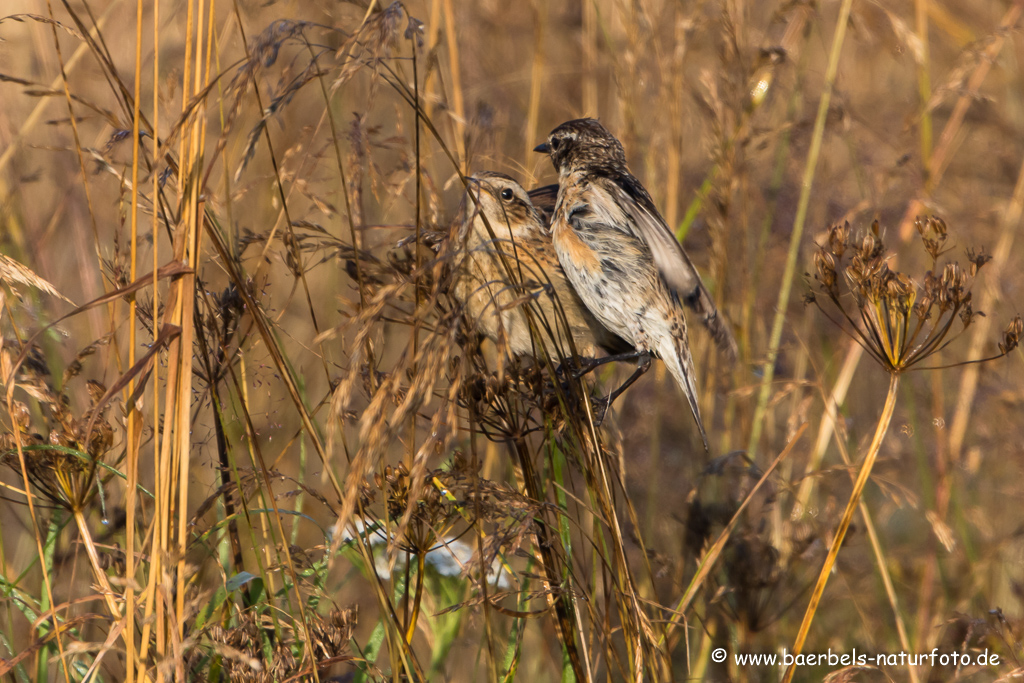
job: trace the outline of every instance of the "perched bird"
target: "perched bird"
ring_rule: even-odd
[[[541,336],[545,354],[558,361],[573,355],[565,330],[569,332],[579,358],[594,358],[600,350],[613,354],[629,352],[633,347],[600,324],[583,304],[567,280],[555,254],[548,226],[522,186],[508,175],[483,171],[471,178],[467,189],[472,196],[465,199],[455,226],[457,273],[452,293],[465,307],[478,330],[512,355],[543,355],[530,332],[527,306]]]
[[[568,279],[584,303],[599,322],[641,352],[637,372],[609,397],[613,399],[650,367],[650,355],[661,358],[685,394],[707,450],[707,436],[699,413],[695,377],[682,307],[683,303],[696,312],[721,349],[735,356],[736,343],[725,321],[720,316],[698,273],[640,182],[629,172],[622,144],[595,119],[579,119],[560,124],[535,151],[548,154],[559,175],[559,189],[551,228],[555,251]]]

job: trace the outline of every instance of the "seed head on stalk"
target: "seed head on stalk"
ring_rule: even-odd
[[[976,275],[990,258],[980,252],[967,251],[969,266],[966,272],[956,261],[938,268],[939,257],[948,252],[946,224],[939,218],[925,217],[916,219],[915,225],[932,265],[920,281],[888,267],[893,256],[886,251],[877,220],[863,235],[852,238],[848,223],[829,228],[826,243],[819,247],[814,259],[819,288],[840,313],[841,320],[831,316],[813,292],[808,297],[825,315],[859,343],[890,375],[888,392],[873,438],[863,459],[847,504],[814,589],[792,649],[794,655],[801,652],[828,579],[892,419],[901,374],[912,369],[929,369],[918,364],[945,348],[983,313],[972,309],[971,290]],[[993,360],[1003,356],[1017,347],[1023,326],[1019,315],[1006,326],[997,356],[964,360],[945,366],[929,366],[933,369]],[[788,683],[792,680],[796,668],[790,665],[782,681]]]
[[[853,338],[889,373],[898,374],[916,368],[924,360],[945,348],[984,313],[973,309],[971,291],[976,275],[991,258],[982,252],[966,251],[968,266],[965,270],[957,261],[938,266],[939,258],[950,250],[946,245],[948,234],[944,220],[934,217],[921,217],[914,222],[932,266],[919,281],[889,267],[892,255],[886,251],[877,220],[862,236],[852,237],[849,224],[835,225],[829,229],[826,242],[818,248],[814,258],[818,287],[839,312],[842,319],[837,321],[822,305],[819,298],[812,293],[808,299]],[[1021,332],[1021,319],[1018,315],[1006,328],[997,355],[980,359],[966,359],[952,365],[989,361],[1003,356],[1017,346]]]

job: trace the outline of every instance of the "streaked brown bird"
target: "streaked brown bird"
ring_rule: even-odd
[[[463,305],[478,330],[512,355],[546,355],[557,361],[573,356],[566,329],[570,331],[573,344],[580,358],[593,359],[601,351],[616,354],[632,351],[631,346],[601,325],[584,305],[568,281],[555,253],[548,225],[524,188],[512,178],[501,173],[481,172],[471,178],[467,190],[473,196],[464,198],[461,216],[453,228],[459,249],[456,254],[457,274],[452,293]],[[527,305],[538,330],[544,349],[536,348],[527,314]],[[540,199],[551,196],[550,188],[541,188]]]
[[[559,125],[535,151],[549,154],[559,177],[559,190],[551,228],[555,251],[569,281],[585,305],[599,322],[641,352],[636,373],[609,397],[613,399],[649,368],[651,355],[662,359],[686,396],[706,449],[707,438],[698,407],[696,382],[683,311],[683,304],[695,311],[720,348],[735,357],[736,344],[728,325],[720,316],[697,271],[641,184],[629,171],[621,143],[595,119],[578,119]]]

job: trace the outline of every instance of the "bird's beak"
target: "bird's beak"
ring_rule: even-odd
[[[533,151],[538,153],[549,154],[551,150],[547,142],[544,142],[535,147]]]

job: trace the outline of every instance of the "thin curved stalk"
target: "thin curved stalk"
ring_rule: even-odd
[[[885,554],[869,511],[866,505],[861,500],[858,506],[872,547],[872,551],[875,557],[881,579],[894,616],[894,620],[901,646],[905,652],[911,650],[905,624],[890,573],[885,561]],[[911,683],[918,683],[919,679],[914,666],[908,666],[908,672]]]
[[[110,585],[105,572],[101,565],[98,553],[89,528],[81,508],[77,506],[72,512],[93,573],[103,598],[112,617],[115,621],[120,618],[121,612],[114,598],[115,594]],[[132,634],[126,634],[126,640],[130,638]]]
[[[801,652],[828,579],[854,515],[858,508],[860,499],[891,421],[894,410],[899,382],[899,374],[892,374],[885,403],[873,438],[854,484],[849,500],[819,576],[792,649],[794,657]],[[795,665],[790,665],[787,670],[782,683],[791,683],[795,671]]]
[[[801,192],[791,235],[788,255],[779,290],[779,295],[763,371],[763,375],[753,420],[747,454],[754,460],[761,435],[773,378],[775,361],[777,357],[802,238],[817,163],[820,153],[831,96],[837,74],[839,59],[853,0],[844,0],[838,17],[825,78],[825,86],[820,100],[801,186]]]
[[[838,421],[838,409],[844,402],[865,348],[854,340],[850,347],[832,391],[824,400],[824,411],[815,445],[799,486],[791,512],[791,521],[798,521],[807,511],[816,486],[817,477],[812,476],[820,467]]]
[[[805,422],[799,426],[787,445],[764,472],[759,480],[746,496],[715,542],[698,562],[697,570],[680,600],[674,609],[669,623],[661,640],[658,644],[662,644],[666,638],[672,638],[674,630],[681,624],[687,611],[700,588],[720,557],[732,533],[750,502],[777,467],[791,452],[804,433],[808,423]],[[670,641],[668,649],[670,652],[674,647],[674,643]]]

